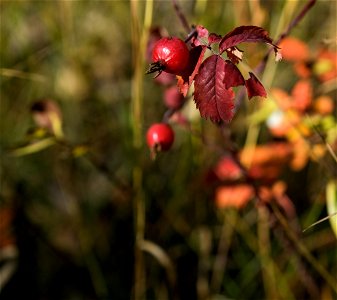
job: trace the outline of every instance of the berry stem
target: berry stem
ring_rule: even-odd
[[[188,35],[184,41],[186,43],[187,43],[194,37],[198,35],[197,32],[196,27],[194,26],[191,27],[194,28],[190,31]]]
[[[172,115],[178,110],[174,109],[167,109],[164,114],[162,120],[163,123],[167,123]]]

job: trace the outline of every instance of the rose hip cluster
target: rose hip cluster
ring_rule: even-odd
[[[279,51],[279,47],[275,44],[267,31],[261,27],[255,26],[240,26],[235,28],[223,36],[214,33],[210,33],[206,28],[201,25],[196,25],[185,41],[190,41],[191,49],[187,47],[185,42],[180,39],[176,37],[162,37],[159,31],[152,41],[156,40],[156,43],[152,43],[151,58],[152,62],[147,73],[156,73],[156,77],[161,77],[160,74],[176,75],[177,79],[177,85],[182,95],[186,97],[189,89],[193,84],[194,90],[193,95],[193,99],[202,118],[208,119],[217,124],[223,122],[227,123],[231,122],[234,116],[236,104],[235,101],[235,88],[240,86],[245,87],[249,99],[256,97],[267,97],[267,92],[263,85],[253,72],[248,72],[249,77],[241,72],[237,65],[242,61],[243,53],[237,46],[242,43],[264,43],[273,48],[275,56],[275,60],[279,61],[282,57]],[[175,103],[175,101],[165,101],[169,107],[169,112],[164,115],[164,120],[179,108],[180,103]],[[211,55],[205,57],[205,54],[208,49],[212,51]],[[167,90],[166,95],[170,95]],[[225,53],[227,58],[223,57]]]
[[[176,37],[163,37],[156,41],[153,47],[151,55],[152,62],[147,73],[157,73],[155,77],[157,81],[165,86],[165,89],[163,93],[163,101],[166,107],[170,110],[175,111],[180,109],[184,102],[184,96],[179,91],[175,83],[174,84],[175,75],[181,75],[188,65],[189,57],[189,50],[184,41]],[[147,132],[146,139],[148,145],[151,151],[154,155],[158,152],[169,150],[174,142],[174,132],[170,125],[166,122],[156,123],[150,126]]]

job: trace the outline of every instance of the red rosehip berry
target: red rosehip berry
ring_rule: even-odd
[[[180,92],[177,86],[171,86],[164,91],[163,98],[165,106],[170,109],[177,110],[183,106],[185,98],[184,97]]]
[[[165,123],[155,123],[147,130],[146,139],[147,139],[147,143],[151,150],[155,152],[166,151],[170,149],[174,141],[174,132],[171,127],[171,126]]]
[[[169,86],[173,84],[175,84],[176,80],[176,76],[174,74],[166,73],[168,72],[163,72],[159,74],[154,78],[155,83],[156,83],[165,87]]]
[[[188,64],[189,58],[189,51],[184,41],[176,37],[167,37],[161,39],[157,41],[153,48],[152,54],[152,58],[153,62],[147,72],[148,73],[158,72],[159,74],[163,71],[177,75],[181,75],[186,68]]]

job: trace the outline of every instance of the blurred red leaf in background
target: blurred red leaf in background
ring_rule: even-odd
[[[217,208],[225,208],[230,207],[243,208],[249,201],[254,195],[254,190],[252,186],[247,184],[238,184],[240,185],[222,186],[218,187],[215,192],[215,204]]]
[[[295,61],[304,61],[308,60],[310,56],[310,52],[308,47],[305,42],[302,41],[294,37],[286,37],[280,42],[279,47],[281,48],[282,56],[284,60]]]
[[[17,242],[13,233],[13,225],[12,225],[14,217],[14,211],[12,207],[3,205],[0,208],[0,249],[10,245],[13,245]]]
[[[299,111],[303,112],[308,109],[311,104],[313,95],[313,90],[312,85],[310,81],[305,79],[304,79],[297,81],[293,88],[291,92],[291,95],[293,99],[292,104],[293,108]]]
[[[214,174],[216,175],[217,179],[224,181],[227,181],[232,180],[232,181],[240,179],[243,175],[243,171],[239,165],[229,156],[223,156],[217,163],[213,169]]]
[[[254,179],[263,181],[264,182],[271,182],[277,179],[280,175],[284,168],[291,160],[293,156],[293,147],[291,143],[285,142],[275,142],[270,144],[260,145],[253,147],[247,147],[239,153],[241,163],[247,167],[249,176]]]

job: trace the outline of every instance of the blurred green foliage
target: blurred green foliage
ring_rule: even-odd
[[[143,124],[132,124],[131,106],[134,75],[133,53],[138,50],[132,39],[130,1],[0,1],[0,100],[1,208],[10,207],[15,216],[9,230],[15,238],[14,244],[19,251],[17,268],[0,293],[4,299],[130,299],[134,288],[135,209],[133,200],[136,193],[133,183],[135,166],[140,166],[143,174],[141,195],[145,203],[146,218],[145,237],[160,247],[170,259],[164,268],[151,252],[145,254],[146,299],[272,299],[336,299],[333,290],[287,236],[283,228],[277,225],[273,214],[250,203],[242,210],[216,208],[213,201],[214,186],[205,182],[206,174],[221,156],[227,140],[216,126],[209,121],[200,119],[193,103],[187,105],[186,112],[190,117],[192,131],[201,133],[207,138],[208,144],[185,128],[174,123],[176,138],[173,149],[167,153],[160,153],[155,161],[151,161],[148,149],[142,145],[139,153],[133,144],[133,126],[140,126],[143,134],[150,124],[161,120],[166,109],[162,100],[162,87],[155,84],[151,76],[143,76]],[[178,2],[190,23],[203,25],[212,32],[224,34],[236,26],[252,24],[266,28],[273,37],[277,37],[306,1],[196,1]],[[294,222],[302,227],[308,226],[326,215],[325,202],[325,185],[333,176],[327,173],[323,162],[310,162],[300,171],[286,170],[280,178],[287,182],[289,194],[298,214]],[[31,137],[36,127],[30,108],[38,99],[53,99],[60,107],[65,138],[29,155],[13,156],[13,150],[51,136]],[[336,37],[336,2],[319,0],[291,34],[307,42],[314,51],[323,40]],[[301,241],[332,277],[336,278],[336,238],[326,221],[305,233]],[[170,1],[154,1],[152,25],[166,28],[169,35],[186,36]],[[297,79],[289,64],[270,62],[262,79],[267,87],[277,86],[289,91]],[[248,117],[260,105],[245,101],[228,131],[238,150],[243,149],[250,125]],[[247,66],[254,68],[265,54],[266,46],[244,45]],[[271,138],[262,124],[258,143],[267,143]],[[143,16],[146,1],[138,1],[139,16]],[[336,104],[336,86],[329,92]],[[174,279],[170,281],[168,274],[170,267],[174,270]],[[328,164],[336,167],[336,161],[327,158]],[[216,261],[223,268],[218,271]]]

